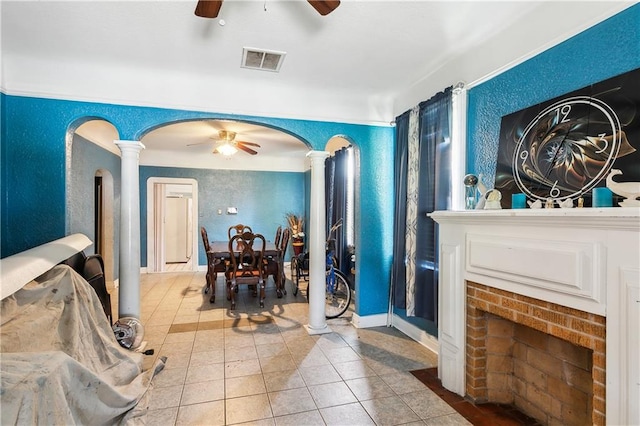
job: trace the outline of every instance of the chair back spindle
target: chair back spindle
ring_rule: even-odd
[[[250,226],[249,226],[242,224],[239,224],[229,227],[228,232],[228,238],[230,239],[235,235],[241,234],[245,232],[249,232],[251,233],[253,232]]]
[[[291,232],[289,228],[286,228],[283,232],[282,238],[281,245],[276,245],[281,254],[281,259],[284,259],[288,246],[290,235]]]
[[[282,235],[282,226],[278,226],[275,237],[274,242],[276,248],[279,248]]]

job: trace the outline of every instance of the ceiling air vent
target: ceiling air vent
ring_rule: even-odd
[[[271,51],[245,47],[243,50],[242,67],[246,68],[277,72],[278,72],[286,54],[286,52]]]

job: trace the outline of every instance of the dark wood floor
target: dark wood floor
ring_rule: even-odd
[[[539,422],[525,415],[513,407],[500,404],[487,403],[487,404],[476,405],[466,400],[460,396],[443,388],[437,374],[437,368],[430,368],[426,369],[410,371],[412,374],[437,394],[470,422],[476,426],[540,426]]]

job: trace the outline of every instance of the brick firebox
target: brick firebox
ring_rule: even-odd
[[[492,402],[512,404],[544,424],[584,424],[590,420],[593,425],[605,425],[605,375],[606,371],[605,346],[605,317],[468,281],[467,287],[466,395],[475,402]]]

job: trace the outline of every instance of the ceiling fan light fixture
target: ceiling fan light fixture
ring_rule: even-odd
[[[219,133],[219,138],[227,142],[233,142],[236,136],[236,132],[225,130],[220,130]]]
[[[225,143],[216,148],[218,152],[219,152],[225,156],[229,156],[233,155],[238,151],[236,147],[232,144],[228,142]]]

